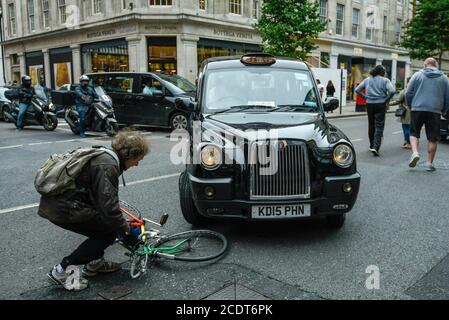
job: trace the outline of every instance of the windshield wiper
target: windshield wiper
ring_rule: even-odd
[[[233,106],[228,109],[216,112],[215,114],[233,112],[242,111],[250,109],[272,109],[275,107],[264,105],[241,105],[239,106]]]
[[[271,112],[285,111],[290,109],[291,110],[299,111],[312,112],[317,112],[317,108],[315,107],[310,107],[303,105],[295,105],[291,104],[293,105],[279,105],[273,110]]]

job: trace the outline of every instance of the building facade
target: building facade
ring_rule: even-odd
[[[209,57],[259,51],[261,39],[253,27],[260,14],[261,0],[56,0],[1,0],[5,33],[4,43],[6,78],[8,82],[19,79],[22,74],[30,74],[35,82],[40,77],[44,77],[49,87],[57,88],[64,83],[75,82],[82,73],[106,71],[156,71],[180,75],[195,81],[200,62]],[[369,69],[380,63],[387,67],[389,77],[400,88],[411,71],[411,63],[407,52],[394,44],[401,34],[401,25],[411,17],[412,10],[409,0],[315,0],[320,2],[320,17],[328,26],[316,42],[319,47],[309,61],[314,67],[346,68],[348,72],[347,91],[351,99],[354,86],[367,76]]]

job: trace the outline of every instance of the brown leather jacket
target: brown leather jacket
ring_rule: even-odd
[[[77,189],[55,197],[41,197],[38,214],[42,217],[56,223],[76,223],[87,222],[93,218],[98,216],[105,225],[110,226],[111,231],[115,231],[118,233],[128,230],[124,217],[120,210],[119,198],[118,194],[119,188],[119,178],[123,171],[121,166],[119,167],[116,160],[110,154],[105,153],[91,160],[83,169],[81,174],[76,180]]]

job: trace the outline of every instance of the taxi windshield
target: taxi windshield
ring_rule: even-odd
[[[241,110],[258,110],[263,109],[263,111],[296,112],[318,112],[319,108],[317,97],[312,80],[308,72],[299,70],[287,69],[277,69],[270,67],[244,67],[246,68],[232,69],[210,70],[206,78],[204,94],[204,113],[231,112]]]

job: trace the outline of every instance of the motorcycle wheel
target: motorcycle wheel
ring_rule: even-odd
[[[4,114],[9,111],[9,108],[6,106],[4,106],[2,110],[3,121],[7,123],[11,122],[7,116]]]
[[[106,133],[109,137],[113,137],[117,135],[119,131],[119,127],[117,123],[115,122],[107,122],[106,127]]]
[[[50,116],[46,115],[45,117],[44,115],[43,123],[44,129],[47,131],[53,131],[57,128],[58,124],[58,120],[56,115],[54,116]]]

